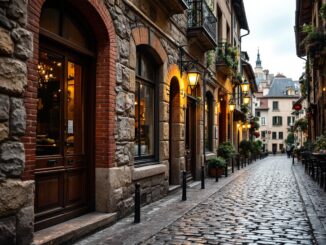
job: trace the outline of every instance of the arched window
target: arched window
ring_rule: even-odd
[[[135,103],[135,145],[134,152],[136,160],[153,160],[157,155],[156,153],[158,140],[156,136],[157,126],[156,118],[157,108],[157,100],[155,100],[157,90],[156,79],[158,72],[158,66],[153,56],[145,47],[141,46],[137,48],[136,80]]]
[[[212,143],[213,133],[213,97],[211,93],[209,92],[206,93],[205,110],[205,151],[213,151]]]

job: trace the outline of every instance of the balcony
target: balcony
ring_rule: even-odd
[[[188,0],[188,30],[187,32],[188,38],[194,38],[202,46],[205,51],[214,49],[217,45],[217,34],[216,32],[217,20],[213,13],[210,9],[205,0]]]
[[[163,0],[165,1],[161,1],[165,6],[169,13],[169,14],[173,15],[174,14],[180,14],[184,13],[185,10],[188,9],[188,5],[186,0]]]
[[[218,73],[221,73],[226,76],[234,76],[236,73],[238,66],[238,52],[236,48],[231,47],[228,43],[224,42],[222,42],[218,44],[217,54],[216,63],[216,69]]]

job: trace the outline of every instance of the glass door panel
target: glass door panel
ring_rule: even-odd
[[[82,96],[82,67],[79,65],[69,61],[67,67],[68,67],[67,74],[67,81],[66,86],[67,90],[66,99],[66,119],[65,123],[66,127],[65,140],[65,151],[67,155],[77,154],[81,154],[84,152],[83,141],[83,117],[82,113],[83,109]]]
[[[60,135],[61,129],[60,121],[62,109],[62,94],[63,64],[64,62],[63,57],[57,56],[44,51],[40,51],[40,61],[38,67],[38,87],[37,110],[36,144],[36,156],[49,155],[55,155],[60,154],[61,139]]]

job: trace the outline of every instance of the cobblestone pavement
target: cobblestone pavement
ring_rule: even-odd
[[[291,169],[291,160],[283,156],[275,156],[257,166],[227,185],[222,189],[194,208],[172,224],[166,227],[154,236],[141,244],[253,244],[314,244],[314,240],[311,227],[305,211],[294,176]]]
[[[293,165],[293,171],[298,181],[301,194],[305,204],[310,221],[312,225],[313,231],[318,244],[326,244],[326,192],[321,188],[319,186],[309,175],[304,172],[304,168],[301,163]]]

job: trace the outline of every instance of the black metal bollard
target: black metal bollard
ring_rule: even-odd
[[[201,166],[201,189],[205,189],[205,171],[204,166]]]
[[[140,194],[140,185],[141,184],[137,183],[135,185],[135,197],[134,214],[134,223],[140,223],[140,205],[141,201]]]
[[[295,161],[294,158],[294,152],[292,152],[292,163],[293,165]]]
[[[182,183],[183,183],[182,186],[182,201],[186,201],[187,199],[187,193],[186,195],[187,187],[187,180],[186,171],[183,171],[182,174],[182,180],[183,178]]]
[[[240,157],[239,157],[236,159],[237,163],[237,170],[240,170]]]
[[[215,178],[215,181],[218,182],[218,168],[216,166],[215,171],[215,176],[216,174]]]
[[[228,165],[226,163],[225,170],[225,177],[228,177]]]
[[[234,158],[231,159],[232,163],[232,173],[234,173]]]

